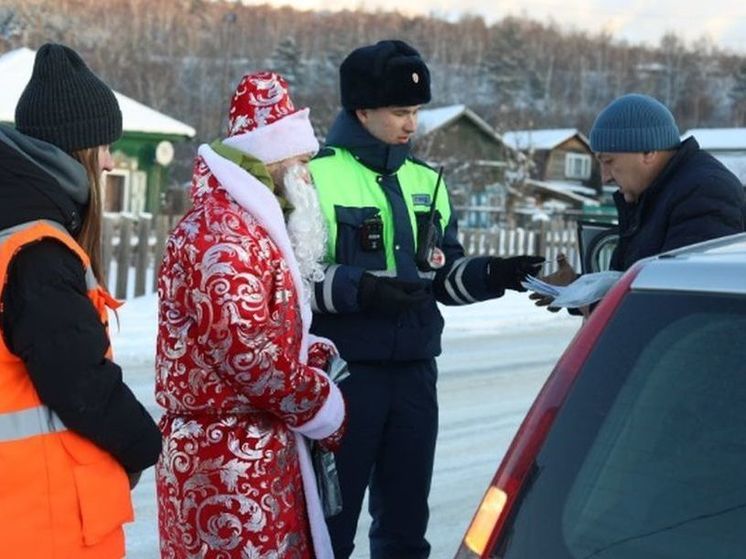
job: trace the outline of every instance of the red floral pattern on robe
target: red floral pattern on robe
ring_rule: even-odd
[[[301,559],[313,557],[294,433],[290,430],[313,419],[330,393],[329,380],[318,370],[299,361],[302,328],[298,296],[285,259],[259,222],[229,197],[202,159],[196,159],[193,187],[195,206],[182,220],[170,236],[159,277],[159,324],[156,366],[156,400],[167,411],[160,424],[164,435],[164,449],[156,469],[162,558],[192,558]]]

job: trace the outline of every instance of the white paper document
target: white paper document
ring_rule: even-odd
[[[578,308],[599,301],[621,276],[624,272],[610,271],[595,273],[585,274],[566,286],[560,286],[549,284],[536,277],[528,276],[521,284],[528,290],[554,298],[551,307],[557,307]]]

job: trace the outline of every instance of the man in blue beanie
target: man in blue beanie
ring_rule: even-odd
[[[437,171],[410,156],[410,140],[416,129],[418,109],[430,100],[430,72],[417,51],[401,40],[388,40],[353,50],[340,66],[342,109],[326,139],[326,146],[310,164],[329,232],[327,266],[324,279],[316,284],[312,302],[314,313],[312,332],[332,339],[349,366],[350,376],[339,385],[347,403],[349,424],[336,458],[343,501],[342,513],[327,519],[336,559],[349,558],[365,491],[369,485],[369,507],[373,520],[370,532],[370,559],[425,559],[431,551],[425,536],[429,514],[427,502],[432,474],[438,416],[435,356],[439,355],[443,321],[436,302],[458,306],[500,296],[508,289],[523,291],[520,283],[527,273],[535,274],[544,258],[529,256],[502,258],[483,256],[466,257],[457,237],[457,226],[446,188]]]
[[[681,142],[678,127],[671,112],[660,102],[646,95],[630,94],[617,98],[599,114],[590,132],[591,147],[601,164],[602,180],[606,183],[615,183],[620,189],[614,196],[618,211],[620,239],[611,261],[612,270],[625,270],[640,259],[690,244],[744,231],[745,204],[743,187],[737,177],[707,152],[701,150],[695,138],[691,137]]]
[[[615,184],[620,189],[613,195],[618,212],[619,240],[611,259],[611,270],[624,271],[638,260],[687,245],[744,231],[746,216],[744,189],[738,178],[716,159],[700,148],[694,136],[680,141],[679,130],[673,116],[667,107],[650,96],[634,93],[621,96],[608,105],[597,117],[590,132],[590,145],[600,163],[603,182]],[[571,282],[577,276],[568,263],[563,263],[558,271],[544,279],[552,283],[563,285]],[[531,295],[540,306],[551,304],[551,299]]]

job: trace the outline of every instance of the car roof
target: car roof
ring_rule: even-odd
[[[642,268],[630,286],[632,290],[690,291],[708,293],[741,294],[746,295],[746,233],[741,233],[685,247],[665,253],[642,262]]]

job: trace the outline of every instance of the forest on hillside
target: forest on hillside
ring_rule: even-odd
[[[0,53],[21,46],[36,48],[48,40],[66,43],[80,51],[88,63],[117,90],[197,128],[199,142],[224,134],[228,100],[243,73],[266,68],[276,69],[287,77],[298,105],[311,107],[316,129],[322,137],[339,108],[337,67],[352,48],[386,38],[402,38],[417,48],[429,64],[432,74],[433,106],[465,103],[499,131],[520,128],[575,127],[586,133],[596,113],[615,96],[632,91],[652,94],[672,108],[682,130],[702,126],[746,126],[746,57],[725,51],[703,39],[689,45],[674,33],[665,34],[656,48],[624,43],[605,33],[567,32],[554,25],[509,17],[489,26],[481,17],[465,17],[455,23],[431,17],[409,17],[393,12],[312,12],[266,6],[246,6],[235,2],[200,0],[0,0]]]

